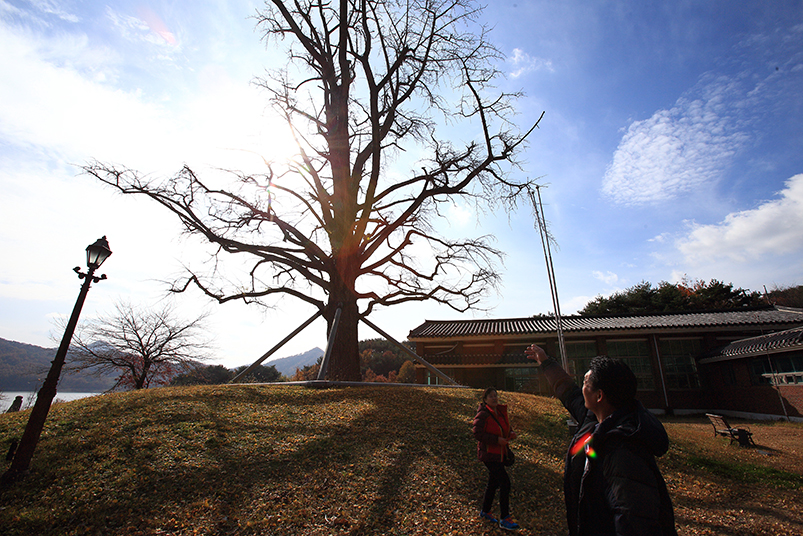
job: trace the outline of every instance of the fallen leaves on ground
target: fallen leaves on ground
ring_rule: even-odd
[[[477,460],[470,428],[481,391],[469,389],[373,386],[318,390],[292,386],[238,386],[175,387],[95,397],[53,406],[28,476],[1,493],[0,524],[7,535],[289,535],[466,535],[502,533],[476,517],[487,471]],[[803,426],[796,424],[749,423],[759,447],[746,450],[713,436],[711,426],[697,417],[664,419],[674,445],[660,463],[674,501],[679,534],[799,534],[803,532],[803,470],[798,450],[803,443]],[[512,508],[523,534],[553,535],[566,534],[562,493],[563,458],[568,441],[565,410],[553,399],[518,393],[502,393],[519,435],[516,444],[517,463],[509,470],[513,481]],[[0,445],[21,434],[29,412],[0,415]]]

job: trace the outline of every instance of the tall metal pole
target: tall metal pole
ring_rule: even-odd
[[[75,329],[90,286],[93,281],[93,276],[97,267],[93,266],[89,270],[82,285],[76,302],[59,347],[48,374],[38,394],[26,427],[10,467],[2,477],[4,483],[15,479],[28,469],[52,403],[57,391],[57,387],[60,376],[72,338]],[[79,277],[83,275],[79,273]]]
[[[337,332],[342,311],[343,304],[339,303],[337,308],[330,331],[328,336],[327,347],[319,369],[317,380],[322,380],[326,379],[330,358],[333,350],[335,337]]]
[[[766,345],[766,356],[768,364],[770,368],[771,378],[771,384],[776,392],[786,419],[788,422],[790,421],[782,393],[780,392],[780,388],[778,384],[779,379],[769,351],[769,347]],[[755,319],[760,322],[761,318],[757,311],[754,315]],[[765,335],[763,325],[759,324],[762,337]]]
[[[555,315],[556,321],[556,327],[562,366],[568,373],[568,361],[563,332],[562,317],[560,309],[556,280],[549,242],[550,240],[545,218],[543,214],[543,207],[540,192],[540,186],[535,186],[538,196],[538,201],[531,193],[531,199],[535,213],[543,248]]]

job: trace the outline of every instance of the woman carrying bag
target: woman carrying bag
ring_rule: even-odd
[[[497,390],[490,386],[484,393],[473,422],[473,434],[477,441],[477,455],[479,460],[483,462],[489,472],[489,477],[484,494],[480,517],[493,523],[498,523],[501,528],[512,530],[519,528],[518,524],[514,521],[509,511],[510,479],[505,469],[505,465],[512,465],[512,452],[508,446],[510,441],[517,437],[511,428],[508,417],[507,406],[499,403]],[[500,514],[500,520],[496,519],[491,512],[497,489],[499,490]]]

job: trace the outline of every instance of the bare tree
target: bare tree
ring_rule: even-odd
[[[501,55],[487,40],[486,29],[478,22],[482,11],[469,0],[305,0],[289,1],[271,0],[257,16],[258,25],[270,45],[287,45],[288,67],[258,80],[288,123],[299,149],[291,163],[271,162],[262,176],[233,172],[225,187],[199,176],[186,166],[173,177],[157,183],[132,170],[96,162],[84,166],[85,171],[126,194],[145,194],[177,215],[187,231],[213,243],[211,269],[188,268],[187,277],[174,281],[171,291],[182,292],[193,285],[220,303],[238,299],[270,305],[270,298],[290,295],[316,307],[331,327],[339,307],[341,315],[329,368],[330,379],[360,380],[357,323],[377,307],[432,299],[460,311],[480,307],[485,294],[498,286],[501,252],[492,247],[491,236],[453,240],[436,231],[435,224],[446,218],[442,209],[462,200],[475,204],[479,210],[503,206],[508,211],[533,194],[534,182],[511,177],[518,168],[516,156],[538,122],[522,132],[510,121],[517,95],[500,92],[493,87]],[[239,281],[226,280],[221,271],[224,254],[249,254],[254,260]],[[423,155],[403,163],[408,154]]]
[[[73,338],[69,356],[69,367],[74,370],[90,371],[98,375],[118,375],[115,388],[139,389],[168,383],[173,376],[181,372],[185,372],[207,358],[208,343],[204,338],[204,314],[191,321],[183,321],[177,318],[172,308],[168,305],[156,310],[137,308],[127,303],[117,303],[115,314],[98,318],[81,324]]]

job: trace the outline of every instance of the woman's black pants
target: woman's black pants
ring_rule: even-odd
[[[489,472],[489,477],[485,491],[482,508],[482,512],[490,512],[493,505],[494,498],[498,488],[501,496],[499,498],[501,512],[500,513],[502,520],[510,514],[509,507],[509,498],[511,486],[511,482],[504,465],[500,462],[484,462]]]

